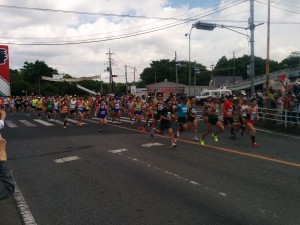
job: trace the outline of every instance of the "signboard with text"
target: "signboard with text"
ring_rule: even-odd
[[[10,79],[9,62],[9,57],[8,46],[0,45],[0,95],[5,96],[10,96]]]

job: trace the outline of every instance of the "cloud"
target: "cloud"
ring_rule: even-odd
[[[2,27],[0,34],[2,42],[27,43],[40,43],[44,42],[63,43],[74,41],[89,41],[127,35],[131,37],[85,44],[75,45],[47,46],[31,46],[9,45],[11,69],[19,69],[25,61],[43,60],[50,66],[57,69],[61,73],[66,73],[76,77],[103,73],[107,66],[109,48],[115,54],[111,56],[116,64],[113,68],[115,74],[125,74],[125,65],[137,68],[137,76],[142,72],[144,68],[149,66],[152,60],[173,59],[176,51],[179,60],[188,60],[189,52],[189,38],[183,34],[189,33],[193,22],[185,23],[174,20],[147,19],[124,17],[111,17],[100,15],[92,15],[32,10],[14,9],[0,7],[2,18]],[[228,1],[222,1],[218,7],[215,3],[210,6],[189,8],[193,4],[176,5],[166,0],[130,0],[126,1],[120,0],[84,0],[70,1],[66,0],[56,1],[45,0],[31,1],[22,1],[22,5],[17,0],[0,0],[0,5],[10,5],[82,12],[97,12],[139,16],[173,18],[198,18],[209,22],[234,26],[248,27],[247,21],[250,15],[250,7],[248,1],[237,6],[209,15],[208,14],[229,5]],[[230,59],[235,51],[235,57],[240,57],[250,52],[250,46],[245,35],[250,35],[250,30],[236,29],[245,36],[226,29],[216,28],[212,31],[208,31],[193,29],[191,36],[191,59],[207,66],[214,64],[224,55]],[[299,23],[292,24],[291,22],[300,21],[299,13],[292,13],[286,10],[295,11],[295,9],[284,1],[276,1],[271,9],[271,59],[280,61],[287,57],[292,51],[299,51],[299,43],[298,38],[300,34]],[[266,57],[267,26],[264,24],[255,28],[255,55],[264,58]],[[267,11],[266,0],[255,1],[255,18],[256,24],[260,21],[267,22]],[[133,69],[128,69],[129,81],[133,80]],[[119,77],[117,81],[124,82],[126,77]],[[183,24],[166,29],[162,29],[179,23]],[[143,31],[144,35],[134,36]],[[152,30],[159,30],[155,32],[148,32]]]

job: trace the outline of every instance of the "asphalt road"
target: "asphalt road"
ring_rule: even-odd
[[[49,125],[43,124],[36,117],[20,115],[7,116],[8,124],[1,133],[7,140],[8,155],[12,165],[16,182],[21,194],[16,200],[28,224],[49,225],[167,225],[190,225],[194,224],[217,225],[300,225],[300,137],[258,131],[257,142],[261,145],[259,149],[252,147],[249,135],[239,136],[236,141],[230,139],[229,130],[219,136],[219,142],[214,142],[210,135],[207,139],[204,147],[192,141],[192,132],[188,131],[182,134],[175,149],[171,149],[167,135],[151,138],[149,133],[144,134],[138,131],[124,119],[122,124],[109,124],[99,134],[96,120],[90,119],[81,127],[72,123],[65,129],[58,123],[50,120]],[[203,133],[206,125],[200,121],[199,132]]]

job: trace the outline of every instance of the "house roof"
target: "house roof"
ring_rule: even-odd
[[[187,85],[177,83],[179,84],[177,85],[178,84],[174,82],[162,81],[164,82],[160,82],[155,84],[151,84],[146,86],[148,88],[161,88],[176,87],[184,87]]]

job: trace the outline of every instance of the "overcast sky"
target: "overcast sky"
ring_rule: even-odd
[[[133,67],[136,67],[136,81],[143,69],[149,66],[152,60],[174,59],[176,50],[178,60],[189,60],[189,37],[184,35],[190,32],[193,23],[199,20],[210,23],[214,23],[247,28],[250,15],[250,1],[234,0],[99,0],[0,0],[1,23],[0,36],[0,44],[9,43],[10,59],[10,68],[15,69],[20,69],[25,61],[32,62],[39,60],[43,60],[51,67],[56,69],[61,73],[77,77],[101,74],[104,81],[108,83],[108,75],[104,71],[107,66],[109,47],[113,55],[113,74],[121,75],[114,81],[119,82],[125,82],[125,65],[128,65],[128,80],[133,81]],[[251,31],[243,29],[235,29],[245,35],[239,34],[226,29],[217,28],[211,31],[193,29],[191,35],[191,61],[196,61],[210,68],[212,64],[216,64],[221,57],[225,55],[229,60],[235,51],[235,57],[240,57],[251,52],[247,36]],[[280,61],[289,56],[291,52],[300,50],[300,0],[273,0],[271,8],[271,42],[270,59]],[[254,6],[255,24],[265,23],[255,28],[255,55],[266,59],[267,53],[267,0],[257,0]],[[18,44],[49,44],[47,45],[16,45]]]

